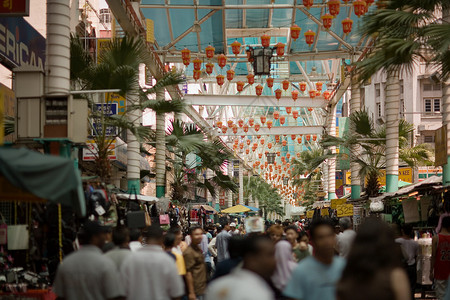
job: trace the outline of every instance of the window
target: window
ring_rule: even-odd
[[[382,110],[381,103],[377,103],[376,106],[377,104],[377,116],[378,118],[382,117]]]
[[[400,94],[403,95],[404,93],[404,83],[403,79],[401,80],[399,80],[400,90]]]
[[[424,136],[424,142],[427,143],[434,143],[434,136]]]
[[[111,23],[111,17],[109,9],[100,9],[100,16],[99,16],[101,24],[102,23]]]
[[[439,97],[434,99],[424,99],[424,103],[425,113],[433,113],[437,112],[437,113],[441,112],[441,106]]]
[[[441,84],[439,83],[424,83],[423,86],[423,91],[440,91],[441,89]]]
[[[375,84],[375,97],[380,97],[381,93],[380,86],[379,82],[378,84]]]

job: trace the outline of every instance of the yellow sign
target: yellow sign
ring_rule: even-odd
[[[321,208],[321,216],[329,216],[329,210],[327,208],[323,208],[322,210]]]
[[[346,203],[347,199],[331,199],[331,209],[336,209],[338,205],[341,205]]]
[[[404,167],[406,168],[399,168],[399,175],[398,179],[403,181],[406,182],[413,183],[413,173],[412,168],[408,167]],[[379,184],[382,186],[386,185],[386,171],[384,170],[380,170],[380,175],[378,179],[379,180]],[[351,184],[351,172],[347,170],[346,175],[346,184],[349,185]]]
[[[4,137],[4,121],[6,117],[14,118],[15,114],[15,93],[10,89],[6,86],[0,83],[0,145],[4,145],[3,144],[5,140],[10,142],[14,141],[11,135]]]
[[[353,216],[353,205],[351,204],[340,204],[342,205],[338,205],[336,209],[337,215],[337,217],[340,217]]]
[[[146,19],[146,41],[153,44],[155,42],[154,29],[154,24],[153,20],[149,19]]]
[[[110,103],[108,104],[117,103],[118,111],[118,115],[124,115],[126,111],[126,99],[118,94],[114,93],[106,93],[105,96],[105,103]]]
[[[435,133],[435,166],[441,166],[447,164],[447,150],[448,146],[447,137],[447,125],[443,125],[443,126],[436,130]]]
[[[100,61],[100,58],[102,54],[110,45],[111,39],[107,38],[109,39],[97,39],[97,63],[101,62]]]
[[[309,210],[311,211],[307,211],[306,217],[309,219],[312,219],[314,215],[314,210]]]

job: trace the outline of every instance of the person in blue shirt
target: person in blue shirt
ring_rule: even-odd
[[[339,256],[335,256],[336,237],[333,224],[328,219],[316,219],[311,223],[310,230],[310,236],[314,249],[314,255],[306,258],[300,262],[293,272],[290,280],[287,284],[283,292],[285,296],[291,299],[304,300],[331,300],[336,299],[336,284],[340,278],[345,265],[345,260]]]

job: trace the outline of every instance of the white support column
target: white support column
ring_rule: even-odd
[[[399,107],[400,87],[398,75],[398,72],[388,72],[387,79],[385,108],[386,124],[386,192],[394,192],[398,190],[398,175],[399,153]]]
[[[156,197],[165,197],[165,178],[166,168],[165,163],[166,159],[165,154],[166,149],[165,138],[165,114],[156,114],[156,152],[155,156],[156,168]],[[165,99],[165,94],[164,90],[159,90],[156,95],[156,99],[160,101]]]
[[[140,152],[140,144],[137,139],[131,131],[127,129],[127,171],[128,191],[131,193],[140,194],[140,160],[141,159]],[[134,126],[139,126],[140,116],[140,110],[133,110],[128,113],[127,116],[128,121],[133,123]],[[127,106],[132,106],[138,103],[139,99],[137,95],[133,94],[129,94],[127,97]]]
[[[361,189],[360,168],[359,164],[353,161],[350,162],[351,176],[351,198],[356,199],[360,198]],[[358,83],[354,77],[351,86],[350,114],[352,114],[356,112],[361,110],[361,106],[360,87]],[[358,153],[360,153],[360,147],[356,145],[353,149],[349,149],[353,154],[354,156],[358,156]]]
[[[328,159],[328,198],[329,200],[337,198],[336,197],[336,192],[335,194],[336,188],[335,189],[336,167],[336,158],[334,157]],[[330,109],[330,111],[328,119],[328,134],[332,136],[336,136],[336,105],[332,105]],[[334,146],[330,148],[330,149],[333,154],[336,153],[336,147]]]
[[[227,194],[227,208],[233,206],[233,202],[232,199],[233,195],[232,191],[228,191]],[[231,161],[229,161],[228,168],[228,175],[231,177],[233,177],[233,162]]]
[[[243,171],[244,167],[242,162],[243,161],[239,160],[239,204],[243,205],[245,204],[244,197],[244,190],[243,175]]]

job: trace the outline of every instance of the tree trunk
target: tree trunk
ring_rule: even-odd
[[[361,190],[360,167],[358,163],[352,160],[350,164],[351,174],[351,199],[356,199],[360,198]],[[350,114],[357,112],[361,110],[361,105],[360,88],[358,83],[355,78],[353,78],[351,87]],[[355,145],[349,150],[353,153],[354,157],[357,157],[361,150],[359,145]]]
[[[140,145],[137,139],[131,131],[127,129],[127,172],[128,192],[133,193],[140,194]],[[139,126],[140,122],[140,110],[134,110],[127,113],[127,118],[129,122],[132,122],[135,127]],[[131,94],[127,94],[127,104],[131,106],[132,105],[137,104],[139,100],[137,95]]]
[[[156,113],[156,152],[155,156],[156,170],[156,197],[160,198],[165,196],[165,190],[166,186],[165,179],[166,168],[165,164],[166,160],[165,154],[166,150],[165,135],[165,113]],[[160,101],[165,99],[165,92],[163,88],[162,90],[158,91],[156,95],[156,100]]]
[[[399,105],[400,87],[398,75],[398,72],[389,72],[387,78],[385,109],[386,123],[386,192],[394,192],[398,190],[398,175],[399,153]]]
[[[337,198],[336,197],[335,179],[336,177],[336,158],[334,157],[328,159],[328,198],[329,200]],[[336,105],[332,105],[328,119],[328,134],[332,136],[336,136]],[[333,154],[336,153],[336,147],[334,146],[329,148],[331,149],[330,150]]]

